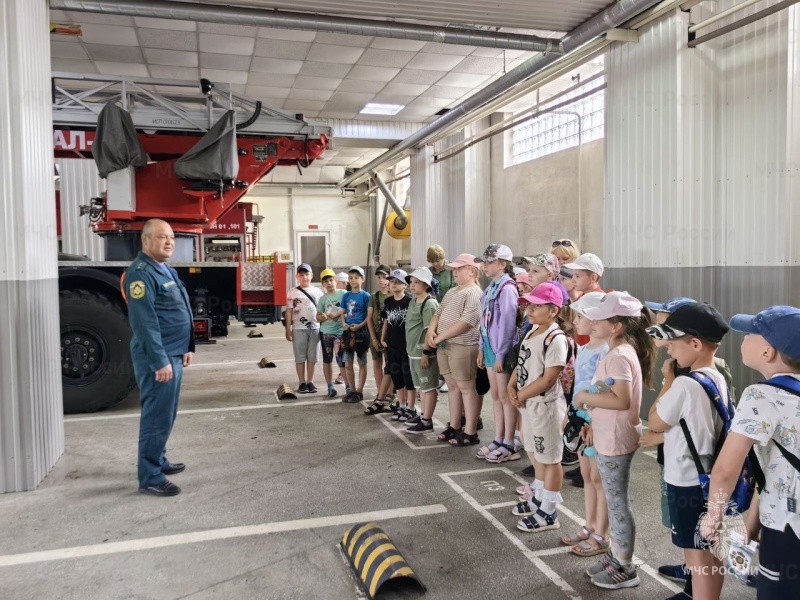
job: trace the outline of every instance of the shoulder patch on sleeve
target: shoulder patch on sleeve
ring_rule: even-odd
[[[140,299],[144,297],[146,293],[146,287],[144,282],[140,280],[132,282],[129,286],[129,294],[131,298],[136,299]]]

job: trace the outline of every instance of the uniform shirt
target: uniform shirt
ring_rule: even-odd
[[[759,497],[759,516],[763,526],[782,532],[788,524],[796,536],[800,536],[800,475],[783,456],[773,441],[780,443],[787,452],[800,457],[800,444],[798,440],[800,425],[800,397],[770,386],[756,384],[746,388],[739,403],[730,431],[743,435],[755,441],[754,448],[765,476],[765,487]],[[799,379],[799,374],[787,374]],[[794,508],[794,513],[790,509],[791,504]]]
[[[724,425],[702,386],[689,376],[677,376],[669,389],[661,398],[656,407],[657,414],[671,428],[664,433],[664,480],[669,484],[680,487],[690,487],[699,485],[697,468],[691,455],[685,435],[680,425],[680,419],[685,420],[698,454],[706,472],[710,471],[716,444],[722,432]],[[697,370],[710,378],[718,388],[724,401],[728,401],[727,385],[722,374],[714,368],[705,368]]]
[[[317,308],[317,303],[324,293],[318,288],[309,285],[309,287],[300,289],[296,287],[290,290],[287,296],[287,304],[284,310],[290,310],[292,313],[292,328],[295,330],[319,330],[320,325],[316,318]]]
[[[447,340],[447,343],[473,346],[478,344],[480,340],[480,333],[479,328],[482,309],[480,299],[482,291],[478,285],[473,285],[466,287],[455,287],[449,290],[445,296],[436,313],[438,317],[437,333],[442,333],[461,320],[470,325],[470,329],[466,332]]]
[[[555,335],[551,340],[545,354],[544,344],[548,335],[560,327],[554,323],[543,331],[534,330],[528,333],[522,342],[517,360],[517,389],[519,390],[542,377],[546,368],[555,367],[564,367],[567,361],[568,347],[568,341],[565,335]],[[554,384],[541,395],[529,398],[527,402],[547,402],[558,401],[565,405],[565,398],[560,379],[556,378]]]
[[[423,302],[417,302],[416,298],[412,298],[407,311],[406,318],[406,349],[410,359],[420,359],[423,353],[426,331],[438,307],[438,303],[435,298],[429,296],[425,298]]]
[[[437,301],[441,303],[448,291],[456,287],[453,275],[453,271],[447,269],[443,267],[442,271],[438,272],[438,273],[431,269],[432,277],[439,283],[439,292],[436,297]]]
[[[384,320],[386,324],[386,342],[389,347],[402,351],[406,350],[406,336],[405,325],[408,308],[413,299],[409,296],[405,295],[400,300],[396,300],[392,297],[388,297],[384,303]]]
[[[330,294],[324,294],[317,303],[317,312],[327,315],[334,313],[338,313],[342,307],[342,300],[346,292],[340,289]],[[344,332],[340,317],[331,318],[330,317],[319,325],[322,333],[333,335],[340,335]]]
[[[132,332],[131,351],[134,361],[138,358],[144,359],[153,372],[170,364],[170,357],[179,356],[194,351],[193,317],[187,292],[177,273],[165,264],[159,263],[141,251],[125,273],[124,282],[125,293],[128,303],[128,317]]]
[[[368,313],[370,298],[370,294],[362,289],[359,293],[351,292],[346,292],[342,300],[342,306],[345,310],[345,323],[348,325],[358,325],[366,321]]]
[[[630,344],[625,343],[609,351],[603,359],[599,362],[594,381],[604,381],[610,377],[617,381],[631,381],[631,397],[629,409],[623,411],[595,408],[591,409],[594,445],[599,454],[610,456],[630,454],[637,450],[642,428],[639,413],[641,404],[642,388],[642,376],[640,363],[635,350]]]

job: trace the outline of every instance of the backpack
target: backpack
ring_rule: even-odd
[[[800,381],[790,376],[781,375],[758,383],[780,389],[796,396],[800,397]],[[796,471],[800,472],[800,459],[796,456],[788,451],[779,443],[773,439],[773,441],[783,456]],[[761,492],[765,485],[765,477],[755,456],[752,449],[751,452],[752,456],[751,459],[755,464],[755,476],[757,485],[757,489]]]
[[[728,400],[724,401],[714,381],[707,375],[701,372],[694,371],[681,376],[689,377],[701,385],[723,423],[723,428],[714,449],[712,465],[718,456],[721,450],[731,426],[735,414],[735,410],[728,393]],[[742,513],[749,508],[756,485],[759,472],[764,477],[752,448],[744,462],[736,483],[730,495],[728,513],[732,510]],[[704,498],[708,501],[710,474],[705,471],[689,431],[685,419],[680,419],[679,423],[683,431],[691,455],[696,467]]]

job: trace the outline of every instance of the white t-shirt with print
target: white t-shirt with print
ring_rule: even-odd
[[[321,289],[313,286],[309,286],[302,291],[296,287],[291,289],[287,295],[287,304],[285,310],[292,310],[292,328],[296,330],[319,330],[320,325],[316,318],[317,310],[317,304],[322,296],[324,295]],[[308,295],[314,300],[309,300]]]
[[[762,525],[774,530],[783,531],[788,524],[796,536],[800,536],[800,474],[783,456],[773,440],[781,444],[786,451],[800,458],[800,444],[798,440],[800,425],[800,397],[770,386],[757,384],[745,389],[737,408],[737,412],[730,430],[756,441],[754,448],[765,476],[765,487],[759,498],[759,512]],[[795,379],[800,379],[800,375],[790,373]],[[790,505],[794,506],[794,512],[790,512]]]
[[[659,401],[656,410],[659,417],[672,427],[664,433],[664,480],[669,484],[680,487],[690,487],[699,485],[697,468],[691,455],[685,435],[680,425],[680,419],[685,420],[705,472],[709,473],[716,445],[724,426],[723,422],[701,384],[687,376],[677,376],[670,388]],[[697,369],[713,381],[725,402],[729,401],[727,386],[723,375],[715,369],[709,368]]]
[[[568,343],[566,335],[559,334],[552,337],[546,353],[543,352],[545,340],[550,333],[558,329],[558,325],[554,323],[543,332],[535,330],[528,333],[521,344],[517,364],[517,386],[519,390],[543,376],[545,368],[566,366],[568,351]],[[560,380],[557,378],[553,386],[540,396],[528,399],[534,402],[549,402],[556,400],[565,403],[566,401]]]

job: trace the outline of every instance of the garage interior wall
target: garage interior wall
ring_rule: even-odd
[[[89,216],[80,214],[80,206],[89,204],[91,198],[101,196],[105,188],[104,182],[100,178],[95,162],[88,159],[57,159],[59,173],[61,236],[61,251],[68,254],[83,255],[94,261],[101,261],[105,259],[105,251],[103,239],[91,230]]]
[[[59,304],[57,261],[57,238],[53,157],[52,115],[51,111],[49,17],[47,3],[24,0],[0,0],[0,122],[0,232],[5,248],[0,254],[0,366],[0,493],[35,489],[64,452],[63,412],[59,347]]]
[[[293,231],[329,231],[331,266],[366,265],[370,240],[370,210],[368,202],[350,206],[353,196],[343,196],[339,190],[299,188],[284,191],[276,189],[262,190],[257,188],[246,197],[247,201],[256,203],[264,221],[259,227],[260,253],[266,255],[279,251],[295,251],[295,240]],[[316,230],[309,229],[314,225],[318,226]]]
[[[550,250],[553,239],[572,239],[582,251],[602,254],[603,240],[603,200],[605,169],[605,139],[585,143],[582,148],[574,147],[515,165],[510,164],[512,136],[511,131],[491,138],[491,241],[508,245],[517,256],[526,256]],[[510,115],[497,114],[492,118],[498,120]],[[582,219],[582,236],[579,236],[579,219]]]
[[[662,300],[681,295],[712,303],[727,317],[739,312],[752,313],[774,304],[800,304],[800,245],[790,236],[800,225],[797,189],[800,135],[800,73],[797,69],[800,50],[794,36],[800,24],[795,6],[692,49],[687,48],[687,25],[707,17],[701,4],[690,14],[677,11],[641,30],[639,43],[613,45],[608,58],[607,151],[604,257],[609,268],[605,286],[627,290],[645,300]],[[741,335],[729,334],[719,354],[732,364],[735,386],[740,391],[758,376],[741,364],[739,348]],[[710,31],[775,3],[762,2],[701,32]],[[718,12],[734,5],[734,0],[724,0],[715,7]]]

